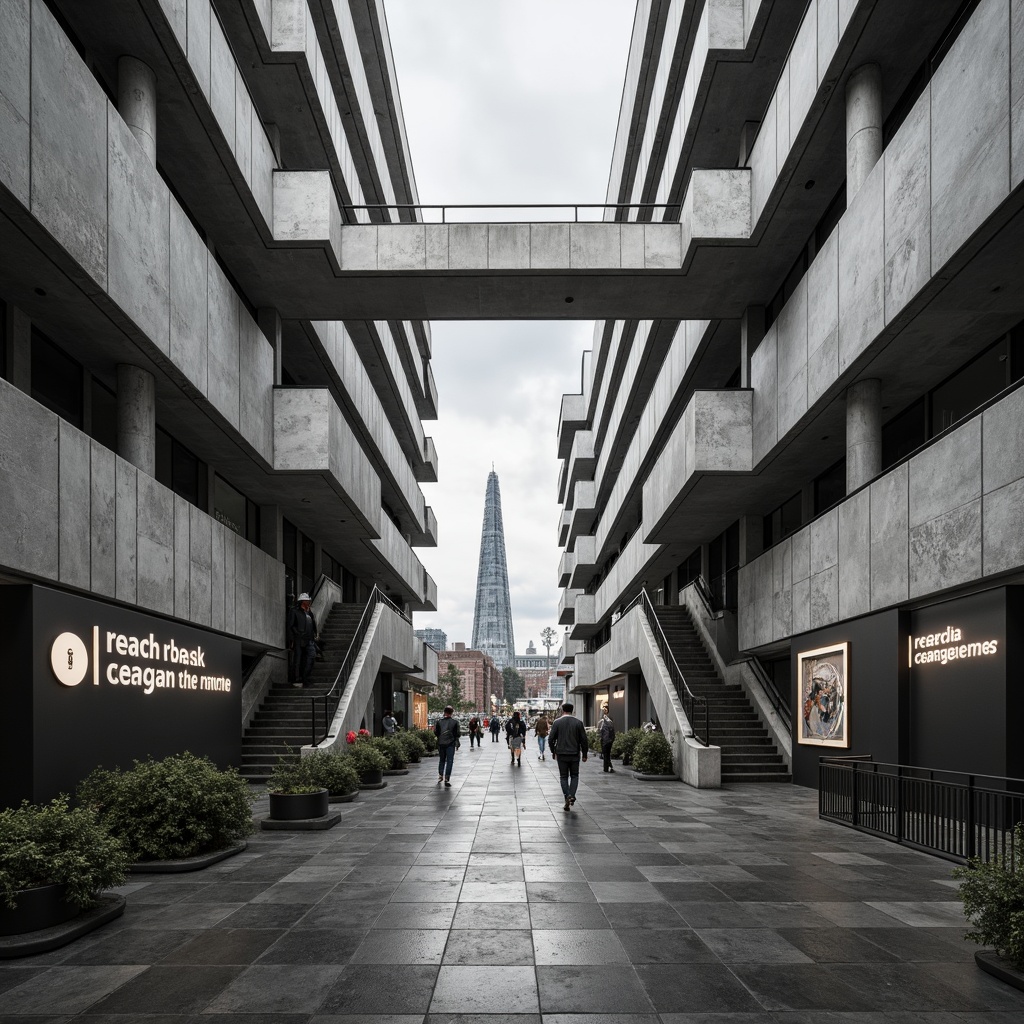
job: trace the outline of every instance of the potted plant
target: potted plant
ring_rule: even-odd
[[[427,756],[433,756],[437,754],[438,748],[437,738],[432,729],[415,729],[415,734],[422,740],[426,748]]]
[[[379,788],[384,785],[383,773],[390,763],[387,757],[368,743],[357,743],[349,747],[347,755],[360,780],[360,788]]]
[[[589,752],[597,755],[601,755],[601,743],[599,734],[596,729],[588,729],[586,732]]]
[[[302,759],[301,768],[309,784],[327,789],[330,802],[349,802],[357,797],[359,786],[359,777],[347,754],[330,751],[317,751]]]
[[[401,731],[396,734],[396,739],[402,744],[405,754],[407,763],[418,764],[427,753],[426,745],[417,733],[409,731]]]
[[[388,762],[387,766],[384,770],[384,774],[407,774],[407,760],[404,746],[400,740],[394,736],[372,738],[369,742],[371,746],[385,756]]]
[[[980,968],[1024,991],[1024,872],[1021,868],[1024,855],[1024,825],[1017,823],[1014,827],[1012,848],[1016,859],[997,855],[993,861],[985,863],[974,857],[968,864],[953,871],[953,877],[961,883],[958,894],[963,904],[965,915],[973,928],[965,934],[964,939],[992,946],[993,950],[978,950],[974,958]]]
[[[233,767],[223,771],[207,758],[185,752],[158,760],[136,761],[129,771],[96,769],[78,786],[78,802],[93,809],[104,826],[121,841],[133,863],[185,860],[208,854],[242,851],[245,837],[253,831],[251,806],[253,797],[246,782]]]
[[[621,757],[624,766],[631,763],[632,755],[636,745],[644,734],[641,729],[634,727],[616,735],[612,745],[611,756],[616,757]]]
[[[270,806],[270,818],[275,821],[299,821],[324,817],[329,813],[329,795],[327,787],[313,782],[302,760],[291,760],[280,756],[267,783]]]
[[[122,884],[125,879],[129,859],[121,844],[100,823],[92,810],[84,807],[69,809],[69,798],[63,794],[47,804],[35,805],[25,802],[20,807],[0,811],[0,935],[7,936],[36,931],[63,923],[96,904],[101,891]]]
[[[659,732],[649,732],[641,737],[633,750],[631,761],[635,777],[647,779],[676,779],[673,770],[673,754],[671,746],[664,734]]]

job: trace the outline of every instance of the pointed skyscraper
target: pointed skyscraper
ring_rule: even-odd
[[[498,475],[492,469],[487,482],[476,592],[472,647],[488,654],[500,669],[513,665],[515,652]]]

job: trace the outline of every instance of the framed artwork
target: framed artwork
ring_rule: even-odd
[[[797,741],[801,744],[845,748],[849,746],[848,667],[849,643],[843,642],[797,654],[798,664],[799,699],[797,713]]]

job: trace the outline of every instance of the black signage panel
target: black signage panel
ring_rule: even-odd
[[[4,713],[19,709],[23,720],[26,703],[24,689],[30,689],[31,720],[21,722],[31,737],[30,767],[32,800],[47,799],[60,791],[72,792],[80,779],[98,765],[128,767],[134,759],[157,758],[186,750],[207,756],[222,767],[240,762],[241,655],[240,642],[168,620],[41,587],[3,588],[6,607],[17,600],[22,612],[5,619],[17,628],[10,644],[29,648],[18,660],[29,670],[6,682],[0,695]],[[23,778],[24,765],[4,765]]]

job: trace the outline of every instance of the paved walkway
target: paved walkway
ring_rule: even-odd
[[[452,790],[438,789],[432,760],[345,807],[342,823],[328,833],[257,833],[245,853],[199,874],[134,878],[123,918],[62,951],[0,965],[0,1020],[178,1023],[189,1019],[220,1024],[411,1024],[483,1021],[555,1024],[644,1024],[696,1022],[893,1024],[1024,1021],[1024,996],[981,973],[974,965],[945,862],[817,821],[815,795],[793,787],[748,785],[700,792],[677,783],[638,783],[625,771],[606,776],[591,759],[575,812],[564,813],[553,762],[538,762],[532,735],[522,768],[510,768],[504,743],[459,751]]]

